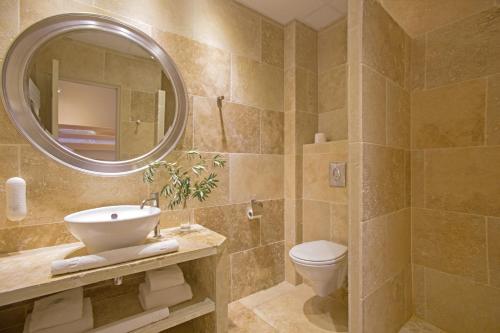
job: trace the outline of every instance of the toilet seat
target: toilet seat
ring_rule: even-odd
[[[297,262],[305,265],[316,266],[330,265],[338,262],[344,260],[347,252],[347,246],[324,240],[317,240],[296,245],[290,250],[289,254],[292,259]]]

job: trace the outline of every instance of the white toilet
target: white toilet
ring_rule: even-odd
[[[310,282],[313,289],[317,295],[323,297],[328,295],[341,287],[347,275],[347,246],[324,240],[317,240],[296,245],[290,250],[289,255],[295,266],[296,270],[302,277]]]

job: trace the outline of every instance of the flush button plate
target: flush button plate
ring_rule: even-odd
[[[329,172],[329,177],[330,187],[345,187],[346,185],[346,162],[332,162],[330,163]]]

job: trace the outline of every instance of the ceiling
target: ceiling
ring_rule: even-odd
[[[234,0],[254,10],[283,24],[286,24],[292,20],[296,19],[308,25],[313,28],[318,30],[332,23],[347,14],[347,0]]]

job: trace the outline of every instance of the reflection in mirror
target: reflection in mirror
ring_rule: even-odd
[[[60,35],[50,40],[37,49],[30,62],[26,85],[31,110],[42,127],[59,143],[77,154],[94,160],[113,161],[129,160],[147,153],[161,141],[172,125],[176,110],[175,92],[169,78],[162,70],[161,64],[148,52],[130,40],[109,32],[82,29]]]

